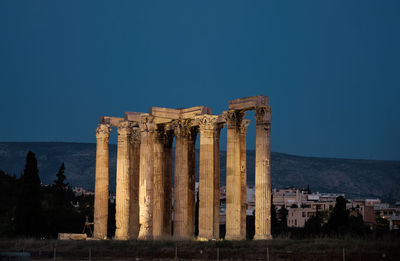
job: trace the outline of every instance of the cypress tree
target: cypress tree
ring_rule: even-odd
[[[42,215],[40,199],[40,178],[38,173],[37,160],[33,152],[29,151],[26,158],[26,162],[23,174],[21,180],[21,189],[18,200],[15,212],[15,220],[16,230],[17,234],[26,236],[31,237],[37,237],[41,236],[43,227],[42,224],[43,220]]]

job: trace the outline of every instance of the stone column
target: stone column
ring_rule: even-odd
[[[154,137],[154,172],[153,195],[153,239],[160,239],[163,237],[163,233],[164,225],[163,226],[164,218],[164,202],[165,204],[164,197],[164,186],[165,180],[164,182],[165,174],[164,176],[165,161],[164,146],[165,140],[164,125],[158,125],[155,132]]]
[[[130,189],[130,196],[131,200],[130,207],[130,215],[129,234],[129,238],[137,238],[139,231],[139,182],[140,160],[140,130],[137,126],[132,129],[132,133],[130,141],[130,162],[131,166],[130,171],[130,180],[131,184]]]
[[[270,107],[259,107],[255,109],[256,127],[256,155],[255,178],[255,235],[254,239],[271,239],[271,186],[270,163],[270,134],[271,112]]]
[[[246,237],[246,220],[247,204],[246,200],[247,192],[247,185],[246,178],[247,180],[246,153],[246,138],[247,128],[250,122],[250,121],[246,119],[244,120],[243,120],[240,126],[240,144],[241,166],[241,238],[245,239]]]
[[[188,239],[192,237],[191,230],[188,225],[192,223],[189,213],[191,209],[189,205],[190,192],[189,188],[190,184],[189,177],[189,157],[188,136],[190,132],[191,123],[190,120],[178,120],[174,122],[174,130],[176,138],[175,145],[175,162],[174,185],[174,238],[181,239]]]
[[[214,135],[214,159],[215,157],[214,164],[214,189],[213,210],[214,208],[213,214],[214,218],[213,219],[214,226],[213,231],[213,238],[218,239],[220,238],[220,132],[223,127],[223,124],[218,124]]]
[[[171,236],[172,230],[171,232],[172,226],[172,155],[173,147],[172,149],[173,141],[173,131],[168,130],[169,126],[168,126],[165,133],[164,154],[165,167],[164,172],[164,183],[163,187],[164,191],[164,209],[163,234],[167,236]]]
[[[108,206],[109,190],[109,141],[110,129],[109,125],[103,124],[99,124],[96,130],[97,145],[96,154],[96,164],[95,187],[94,217],[94,230],[93,237],[99,239],[106,239],[107,237]]]
[[[200,147],[199,182],[199,238],[212,239],[217,239],[215,231],[215,221],[216,215],[213,214],[216,210],[215,207],[216,187],[218,187],[218,196],[219,194],[219,178],[216,180],[216,163],[219,159],[216,154],[217,152],[216,148],[217,120],[218,116],[210,115],[204,115],[196,117],[196,119],[199,123],[200,135]],[[219,208],[218,210],[218,219],[219,217]]]
[[[153,138],[155,126],[154,127],[153,117],[149,116],[144,116],[140,123],[141,135],[140,158],[139,192],[139,218],[140,228],[138,237],[139,239],[148,240],[152,239],[153,227],[153,173],[154,169],[153,152],[154,147],[153,143],[154,139]]]
[[[189,190],[188,205],[189,209],[188,213],[189,215],[188,219],[189,221],[188,225],[189,233],[190,235],[194,236],[195,232],[195,200],[196,196],[195,189],[195,157],[196,159],[195,152],[195,145],[197,137],[198,132],[198,128],[196,127],[191,127],[190,130],[188,137],[188,155],[189,183]]]
[[[241,160],[240,137],[240,132],[239,128],[245,112],[231,110],[223,113],[227,123],[227,154],[226,177],[226,234],[225,239],[230,240],[239,240],[243,239],[241,232],[242,221],[241,214],[242,191],[241,170]]]
[[[115,216],[116,220],[116,224],[115,239],[120,240],[127,240],[128,238],[129,225],[130,203],[130,149],[131,123],[127,121],[124,121],[119,124],[118,129],[117,161],[116,194],[116,212]]]

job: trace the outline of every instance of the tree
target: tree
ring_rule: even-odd
[[[15,212],[15,218],[16,230],[17,234],[32,237],[40,237],[42,234],[43,223],[43,219],[40,198],[40,180],[39,173],[37,165],[37,160],[33,152],[29,151],[26,158],[26,162],[23,175],[21,179],[22,184],[21,191],[19,195]]]
[[[328,233],[335,236],[342,236],[348,231],[349,223],[349,212],[346,208],[346,203],[347,203],[346,199],[342,196],[340,196],[336,198],[336,202],[335,207],[334,207],[329,219],[327,229],[328,227]]]
[[[322,231],[322,218],[319,211],[317,211],[315,216],[310,217],[306,222],[304,228],[305,234],[313,237],[321,235]]]
[[[66,178],[65,174],[64,176],[65,168],[64,162],[63,162],[58,171],[56,175],[57,179],[55,181],[54,179],[54,184],[56,187],[57,188],[65,190],[67,190],[69,184],[64,182]]]

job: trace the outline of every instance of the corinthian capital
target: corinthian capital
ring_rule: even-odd
[[[211,115],[205,114],[207,115],[196,116],[195,119],[198,123],[200,128],[200,131],[205,130],[213,130],[217,128],[217,122],[218,116],[216,115]]]
[[[256,107],[255,110],[255,114],[256,124],[266,124],[271,122],[271,107],[269,106],[265,106],[267,107]]]
[[[234,110],[230,110],[228,111],[224,111],[222,115],[226,122],[228,128],[239,127],[245,115],[245,112],[241,111]]]
[[[140,130],[143,132],[154,132],[155,128],[154,117],[150,116],[142,116],[141,120],[139,124]]]
[[[132,122],[127,121],[123,121],[119,123],[118,128],[118,135],[125,136],[130,136],[132,132]]]
[[[132,127],[132,132],[130,142],[131,140],[131,143],[135,144],[139,144],[141,143],[141,139],[140,128],[136,127],[134,127],[133,129]]]
[[[242,121],[240,125],[240,131],[242,134],[246,134],[247,130],[248,125],[249,127],[250,121],[251,120],[245,119],[243,120]]]
[[[110,126],[111,125],[99,123],[96,130],[96,138],[98,139],[102,138],[109,139],[110,132],[111,130]]]
[[[192,123],[190,119],[186,120],[175,120],[173,123],[173,127],[175,136],[178,137],[186,137],[190,134],[190,130],[192,126]]]

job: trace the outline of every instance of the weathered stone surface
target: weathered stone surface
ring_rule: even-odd
[[[188,239],[193,236],[191,233],[192,229],[190,226],[192,222],[190,213],[191,209],[189,206],[191,199],[189,173],[189,151],[188,136],[190,135],[191,121],[189,120],[179,120],[174,123],[174,133],[176,137],[175,146],[175,161],[174,194],[174,238],[181,239]]]
[[[132,129],[132,134],[130,140],[130,180],[131,184],[130,189],[130,196],[131,200],[130,203],[129,230],[128,235],[129,233],[129,238],[134,239],[138,237],[139,229],[139,186],[140,164],[140,144],[141,140],[140,135],[140,130],[137,126]]]
[[[240,157],[241,165],[240,169],[241,171],[241,222],[240,220],[241,226],[241,238],[245,239],[246,237],[246,214],[247,208],[246,197],[247,193],[246,178],[247,174],[246,171],[246,138],[247,128],[250,122],[249,120],[244,120],[241,122],[240,129]]]
[[[165,202],[164,197],[165,197],[164,190],[164,183],[165,173],[164,175],[165,167],[165,154],[164,150],[165,138],[165,132],[164,127],[165,126],[161,125],[156,128],[154,135],[154,172],[153,195],[153,239],[159,239],[163,238],[164,234],[164,213],[165,208],[164,206]]]
[[[96,153],[96,165],[95,188],[94,218],[94,230],[93,237],[99,239],[106,239],[107,237],[108,206],[109,182],[109,144],[108,146],[110,131],[110,126],[106,124],[99,124],[96,131],[97,144]]]
[[[226,179],[226,234],[225,238],[229,240],[237,240],[244,239],[241,232],[241,212],[242,208],[241,204],[242,200],[241,162],[240,133],[240,126],[245,112],[237,111],[227,111],[223,113],[227,123],[227,156]]]
[[[216,136],[219,135],[217,120],[218,116],[209,115],[197,116],[196,119],[199,123],[200,135],[200,149],[199,182],[199,237],[209,239],[218,239],[219,235],[219,171],[217,173],[216,162],[217,160],[219,163],[219,152],[216,148],[216,144],[218,140]],[[218,231],[216,231],[215,221],[216,217],[218,220]],[[218,203],[218,209],[216,209],[214,205]],[[215,215],[215,211],[218,211],[218,215]],[[216,202],[217,196],[218,198],[218,202]]]
[[[124,118],[110,117],[102,117],[97,132],[96,180],[95,191],[95,224],[94,237],[100,239],[107,238],[108,194],[108,143],[110,126],[118,127],[117,181],[116,210],[116,239],[163,239],[171,235],[171,220],[174,215],[174,239],[190,239],[194,237],[195,221],[195,145],[198,132],[200,131],[199,238],[214,239],[219,238],[220,186],[219,138],[221,128],[227,123],[226,224],[226,240],[240,240],[246,238],[246,134],[249,121],[243,119],[245,111],[254,109],[256,118],[256,239],[271,238],[270,210],[271,206],[270,160],[270,108],[268,104],[268,97],[260,95],[230,101],[229,110],[220,115],[211,115],[211,109],[204,106],[181,109],[150,107],[150,113],[126,112]],[[172,147],[174,134],[176,138],[175,145],[174,198],[174,212],[172,216]]]
[[[271,111],[270,107],[259,107],[255,109],[256,127],[256,146],[255,187],[255,239],[271,239],[271,186],[270,163],[270,133]]]
[[[61,240],[86,240],[87,238],[87,234],[70,233],[59,233],[58,235],[58,239]]]
[[[131,203],[130,196],[130,187],[131,189],[130,176],[131,173],[130,168],[130,147],[131,125],[129,121],[124,121],[119,124],[118,130],[118,136],[117,159],[117,171],[116,194],[116,227],[115,238],[118,240],[127,240],[129,237],[129,226],[130,204]]]
[[[154,128],[155,128],[152,116],[143,116],[140,123],[141,135],[140,158],[139,192],[139,220],[140,228],[138,238],[146,240],[152,239],[153,235],[153,185],[154,163],[153,153],[154,147],[153,142]]]
[[[267,106],[269,101],[268,102],[268,97],[267,97],[263,95],[257,95],[259,96],[254,96],[243,98],[235,99],[230,101],[229,104],[229,110],[252,110],[260,106]]]

